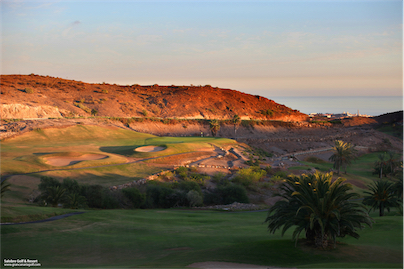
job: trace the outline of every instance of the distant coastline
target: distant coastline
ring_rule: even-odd
[[[286,106],[296,109],[305,114],[316,113],[334,113],[332,114],[347,112],[355,114],[359,111],[360,114],[365,114],[373,116],[377,116],[383,114],[403,110],[403,96],[318,96],[314,97],[306,96],[292,96],[294,97],[286,96],[264,96]]]

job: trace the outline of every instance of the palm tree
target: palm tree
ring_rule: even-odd
[[[379,180],[375,182],[374,181],[371,185],[367,185],[370,191],[365,191],[365,193],[370,195],[364,197],[363,204],[371,206],[371,210],[379,209],[379,216],[384,216],[384,209],[387,209],[390,213],[390,207],[399,207],[398,198],[395,194],[393,183],[389,182],[386,180]]]
[[[70,193],[72,194],[67,194],[66,197],[68,204],[69,208],[74,209],[76,209],[82,206],[85,206],[86,202],[86,200],[84,196],[80,195],[77,193]]]
[[[341,168],[345,168],[345,174],[347,173],[346,170],[347,166],[351,164],[352,162],[356,157],[355,155],[356,153],[355,147],[350,143],[344,142],[340,140],[336,140],[335,142],[335,146],[333,148],[334,154],[328,159],[333,162],[334,162],[334,168],[338,170],[337,174],[340,174],[340,170]]]
[[[210,121],[210,129],[211,131],[213,136],[216,136],[217,133],[220,129],[220,122],[216,119],[214,119]]]
[[[236,137],[236,133],[237,127],[240,123],[241,121],[240,117],[236,114],[235,114],[232,120],[232,121],[234,125],[234,131]]]
[[[374,165],[375,165],[373,174],[377,174],[381,177],[379,178],[382,179],[383,175],[386,176],[389,174],[394,174],[399,163],[394,157],[394,153],[390,152],[386,153],[387,152],[384,152],[378,155],[378,159],[375,163]]]
[[[317,172],[313,175],[289,176],[281,185],[279,194],[283,199],[277,202],[270,208],[265,222],[268,222],[268,228],[271,233],[275,233],[276,230],[282,228],[282,235],[290,228],[294,225],[293,239],[297,241],[301,232],[305,232],[307,240],[312,243],[317,247],[326,248],[330,242],[336,244],[336,237],[342,237],[349,235],[359,239],[359,235],[355,230],[363,228],[361,224],[366,224],[371,227],[372,221],[363,205],[350,201],[360,195],[350,192],[353,187],[349,184],[343,184],[345,178],[339,178],[332,183],[332,173],[324,174]]]
[[[48,203],[50,203],[53,207],[57,207],[57,205],[61,202],[62,202],[65,197],[65,195],[66,189],[61,187],[62,186],[52,186],[54,187],[49,187],[47,188],[45,193],[43,193],[44,200]]]
[[[10,184],[5,181],[7,181],[7,177],[6,179],[1,179],[1,194],[0,194],[1,196],[0,197],[2,198],[5,192],[10,190]]]

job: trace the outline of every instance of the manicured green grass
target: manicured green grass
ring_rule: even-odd
[[[132,164],[126,164],[95,168],[90,169],[70,170],[62,170],[45,172],[36,174],[39,176],[48,176],[62,180],[65,178],[73,178],[81,184],[96,184],[104,186],[109,186],[118,185],[134,181],[162,171],[169,168],[161,167],[157,167],[143,163],[136,163]]]
[[[317,250],[309,248],[300,243],[296,248],[291,240],[291,230],[283,237],[278,233],[270,235],[264,223],[266,212],[238,213],[199,211],[157,210],[91,210],[84,214],[75,216],[52,222],[22,225],[2,226],[2,258],[28,257],[39,260],[43,268],[56,267],[113,267],[184,268],[188,265],[196,262],[213,261],[233,262],[285,267],[320,268],[359,268],[366,264],[366,268],[402,267],[402,246],[399,241],[402,236],[402,217],[392,217],[376,218],[376,224],[372,229],[368,228],[360,231],[361,236],[359,240],[345,239],[332,250]]]
[[[309,171],[312,169],[308,166],[292,166],[294,167],[289,167],[288,170],[305,170]]]
[[[384,125],[376,129],[379,131],[390,135],[401,139],[402,141],[403,139],[403,130],[402,126],[398,125]]]
[[[49,207],[27,206],[10,206],[2,205],[1,210],[1,222],[4,223],[10,222],[14,223],[23,222],[27,222],[46,219],[55,216],[73,212],[76,210]]]
[[[334,173],[335,176],[346,178],[353,186],[353,190],[361,195],[363,194],[364,189],[368,189],[366,186],[378,179],[378,176],[372,173],[373,171],[374,164],[378,159],[379,152],[375,152],[362,155],[358,158],[352,162],[352,163],[347,169],[347,174],[343,173],[346,171],[341,170],[339,175]],[[331,162],[318,163],[314,163],[302,161],[301,163],[305,164],[309,167],[313,167],[322,172],[327,172],[334,167]],[[291,169],[298,169],[296,166],[296,168],[292,167]]]
[[[73,168],[82,167],[98,166],[126,162],[126,157],[149,158],[170,155],[207,149],[212,149],[214,145],[218,146],[237,143],[231,139],[219,138],[185,137],[157,137],[152,135],[134,132],[117,128],[109,128],[94,126],[77,125],[76,126],[59,129],[39,129],[1,142],[2,174],[16,174],[33,172],[52,169],[62,169],[67,167],[52,166],[46,162],[46,157],[54,156],[81,155],[90,153],[107,155],[109,158],[90,161],[84,161],[68,166]],[[157,152],[144,153],[135,151],[136,148],[149,145],[161,145],[167,149]]]

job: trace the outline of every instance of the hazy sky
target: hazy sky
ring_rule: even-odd
[[[0,2],[2,23],[2,74],[33,74],[47,75],[87,82],[148,85],[156,83],[162,85],[211,85],[266,96],[285,96],[318,95],[389,96],[402,95],[403,57],[403,0],[364,1],[191,1],[44,1],[4,0]]]

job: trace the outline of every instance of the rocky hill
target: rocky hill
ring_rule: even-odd
[[[245,120],[251,119],[293,121],[303,121],[307,120],[307,115],[263,97],[247,94],[233,90],[216,88],[209,85],[201,86],[161,86],[157,85],[143,86],[136,84],[130,86],[112,85],[104,83],[98,84],[92,84],[83,82],[52,77],[35,75],[1,75],[1,115],[2,119],[13,118],[52,118],[96,115],[97,116],[122,117],[150,117],[200,119],[231,119],[236,115]]]

